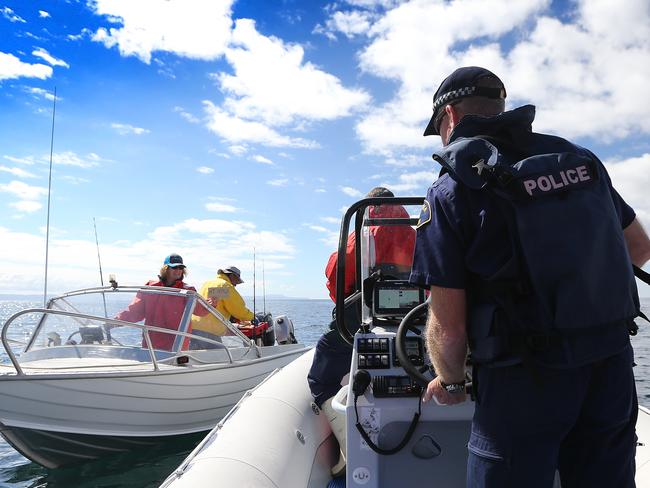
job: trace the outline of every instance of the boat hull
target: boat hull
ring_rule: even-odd
[[[281,352],[268,350],[269,356],[225,365],[210,365],[187,368],[172,366],[160,370],[122,373],[74,373],[7,375],[0,378],[0,432],[7,441],[26,457],[44,466],[52,468],[93,459],[109,454],[146,446],[173,436],[208,432],[232,408],[246,391],[256,386],[271,372],[286,365],[305,351],[305,347],[297,347]]]
[[[172,441],[185,445],[185,440],[198,442],[206,432],[202,432],[175,436],[149,437],[103,436],[84,434],[77,434],[22,428],[13,428],[0,424],[0,432],[6,441],[15,449],[30,460],[48,468],[55,468],[95,460],[110,455],[136,450],[144,449],[148,450]]]

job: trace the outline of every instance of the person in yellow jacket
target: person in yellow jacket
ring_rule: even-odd
[[[217,271],[217,277],[204,283],[199,292],[227,321],[233,317],[243,322],[255,321],[255,314],[246,307],[244,300],[235,288],[239,284],[243,283],[240,270],[233,265]],[[220,336],[226,335],[226,328],[212,313],[201,317],[194,315],[192,319],[192,334],[221,342]],[[197,339],[193,339],[190,344],[190,349],[207,349],[219,347],[217,345]]]

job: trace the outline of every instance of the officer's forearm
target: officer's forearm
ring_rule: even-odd
[[[462,381],[465,373],[465,364],[467,349],[467,339],[465,321],[465,290],[431,287],[431,303],[427,322],[426,337],[427,348],[437,374],[447,383]]]
[[[624,235],[630,256],[633,263],[641,268],[650,258],[650,240],[647,235],[640,222],[636,219],[628,226],[624,230]]]

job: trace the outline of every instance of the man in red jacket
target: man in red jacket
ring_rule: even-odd
[[[392,227],[382,226],[373,226],[369,227],[374,243],[374,263],[379,264],[392,264],[406,273],[410,272],[415,241],[415,231],[409,226]],[[351,295],[354,291],[356,280],[356,265],[355,250],[356,236],[354,230],[349,236],[346,250],[345,275],[345,297]],[[400,205],[383,205],[370,207],[369,212],[370,218],[409,218],[408,212]],[[336,279],[338,252],[334,251],[330,256],[325,271],[327,279],[326,285],[332,300],[336,303]],[[367,194],[365,198],[384,197],[395,197],[391,191],[383,187],[375,187]]]
[[[137,322],[144,320],[144,324],[173,330],[178,330],[185,307],[187,298],[183,296],[175,296],[142,292],[138,292],[132,303],[123,311],[116,315],[116,319],[132,322]],[[194,287],[186,285],[183,280],[187,272],[181,256],[177,254],[172,254],[166,257],[157,280],[149,280],[145,286],[153,286],[177,288],[196,291]],[[159,332],[149,332],[152,348],[170,351],[176,338],[175,334],[170,334]],[[198,315],[204,315],[208,311],[198,305],[194,313]],[[143,337],[143,346],[147,345]]]

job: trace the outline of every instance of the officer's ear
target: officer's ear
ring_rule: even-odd
[[[454,129],[458,124],[463,115],[463,114],[456,105],[448,104],[442,109],[446,112],[442,119],[439,130],[443,144],[446,145]]]

